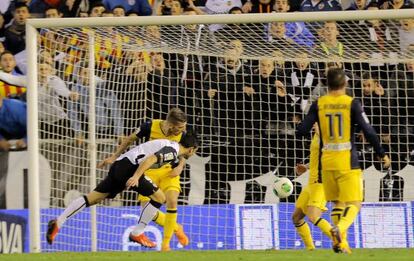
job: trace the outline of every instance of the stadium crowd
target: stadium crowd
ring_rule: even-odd
[[[212,156],[208,168],[205,203],[227,203],[229,198],[229,181],[254,178],[278,167],[278,175],[295,179],[294,168],[298,162],[306,162],[309,140],[295,139],[294,134],[295,125],[300,122],[312,102],[326,91],[325,74],[328,68],[337,67],[346,70],[350,94],[361,99],[367,115],[390,153],[393,166],[382,181],[381,200],[402,200],[403,180],[394,174],[413,161],[414,141],[414,18],[398,21],[369,20],[350,23],[329,21],[324,23],[276,22],[270,24],[159,26],[96,29],[95,33],[96,87],[96,129],[99,138],[121,138],[132,132],[144,118],[165,118],[170,107],[179,106],[189,115],[189,125],[199,130],[205,144],[216,144],[204,147],[199,153]],[[26,148],[26,79],[25,22],[31,17],[59,18],[64,17],[107,17],[165,15],[183,15],[303,12],[413,8],[413,2],[401,0],[376,1],[298,0],[208,0],[204,1],[182,0],[149,1],[145,0],[21,0],[9,1],[5,0],[0,5],[0,151]],[[87,59],[87,38],[90,29],[39,29],[38,79],[40,132],[42,139],[60,139],[71,136],[80,147],[87,137],[89,66]],[[247,184],[246,203],[263,203],[265,191],[256,182]],[[365,145],[364,138],[361,134],[357,139],[361,157],[368,166],[372,165],[373,150]],[[404,63],[367,63],[364,58],[412,57],[411,61]],[[161,48],[175,46],[180,52],[161,52]],[[146,97],[146,114],[141,114],[143,97]],[[298,185],[297,190],[288,201],[294,201],[301,189]],[[129,46],[138,46],[140,50],[134,50]],[[18,140],[14,144],[7,140]]]

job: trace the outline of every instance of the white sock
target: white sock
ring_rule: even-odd
[[[60,228],[66,221],[66,220],[70,218],[85,208],[87,204],[85,197],[81,197],[77,199],[76,199],[69,204],[69,205],[57,219],[57,226]]]
[[[132,235],[136,236],[141,234],[144,232],[145,228],[149,222],[151,222],[153,218],[154,218],[158,211],[158,208],[151,203],[153,202],[150,201],[143,207],[138,224],[131,233]]]

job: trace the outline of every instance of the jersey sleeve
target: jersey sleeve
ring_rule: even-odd
[[[156,151],[155,155],[157,158],[157,164],[162,165],[173,162],[175,162],[177,158],[177,150],[174,148],[169,146],[165,146],[157,152]]]
[[[356,124],[358,129],[361,129],[363,132],[365,137],[373,147],[377,155],[381,157],[385,157],[385,151],[381,145],[378,137],[376,132],[372,126],[370,125],[369,120],[365,113],[363,109],[360,101],[356,99],[355,98],[352,102],[351,108],[352,118],[352,124]]]
[[[144,140],[149,141],[150,137],[152,122],[153,121],[148,121],[141,124],[141,125],[135,132],[136,137],[139,139],[146,139]]]
[[[310,108],[308,113],[302,122],[297,126],[296,131],[296,135],[299,136],[304,136],[308,134],[311,130],[314,124],[314,123],[318,121],[318,109],[317,100],[316,102],[312,104]]]

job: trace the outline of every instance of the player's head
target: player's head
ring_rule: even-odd
[[[346,86],[346,78],[345,74],[343,70],[339,68],[333,68],[328,70],[327,77],[328,90],[331,91],[341,90],[345,88]]]
[[[183,148],[181,155],[188,159],[190,157],[195,154],[197,150],[199,145],[198,143],[197,134],[191,130],[183,135],[179,143]]]
[[[172,108],[169,112],[166,119],[166,136],[177,135],[181,133],[186,130],[187,118],[186,114],[180,109],[178,108]]]

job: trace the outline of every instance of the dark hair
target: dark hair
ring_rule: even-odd
[[[183,9],[183,13],[188,12],[195,12],[197,11],[193,8],[191,7],[187,7]]]
[[[60,12],[57,7],[48,6],[45,10],[44,13],[45,13],[49,10],[54,10],[52,9],[57,10],[58,13],[60,13]]]
[[[120,8],[124,10],[125,11],[126,11],[124,7],[125,6],[119,5],[118,5],[114,7],[113,6],[112,11],[113,11],[118,8]]]
[[[182,123],[188,122],[187,121],[187,117],[186,115],[181,109],[177,108],[172,108],[169,112],[166,119],[169,122],[173,124]]]
[[[14,57],[13,53],[7,50],[6,50],[0,54],[0,61],[2,59],[4,55],[9,54],[13,56]]]
[[[28,12],[29,10],[29,8],[25,2],[16,2],[15,5],[15,10],[23,7],[27,8]]]
[[[189,148],[193,147],[196,148],[199,146],[198,141],[197,135],[195,132],[191,131],[188,132],[182,135],[181,139],[179,143],[185,148]]]
[[[241,11],[243,13],[242,9],[240,7],[236,6],[235,6],[231,8],[228,13],[231,14],[233,13],[231,12],[237,11]]]
[[[338,68],[332,68],[328,70],[327,79],[328,89],[331,90],[339,90],[343,88],[345,86],[346,82],[346,78],[345,73],[342,69]]]
[[[377,2],[375,1],[373,1],[369,3],[366,7],[366,9],[371,8],[379,8],[379,6]]]
[[[90,14],[94,8],[99,7],[104,7],[106,12],[106,8],[105,5],[101,2],[95,2],[90,8],[90,9],[88,13]]]

